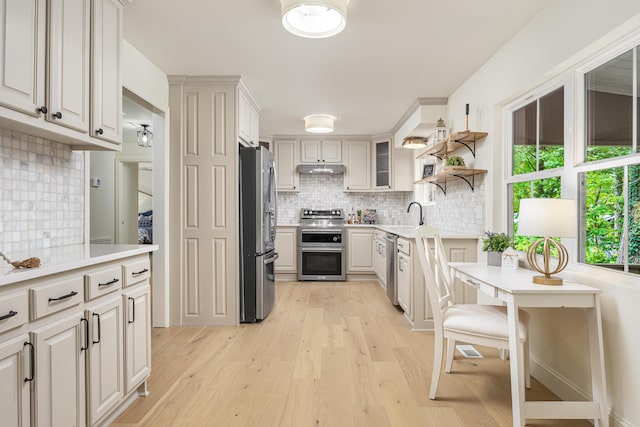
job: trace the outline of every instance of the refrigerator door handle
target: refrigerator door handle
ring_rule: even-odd
[[[271,257],[267,258],[264,259],[264,263],[265,265],[273,262],[279,258],[279,254],[278,253],[274,253]]]

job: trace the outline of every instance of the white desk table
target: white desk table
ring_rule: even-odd
[[[474,263],[465,263],[451,262],[449,265],[454,276],[484,293],[507,303],[508,319],[513,425],[517,427],[524,426],[527,419],[593,419],[596,427],[609,427],[603,351],[599,289],[576,283],[566,282],[560,286],[551,286],[534,284],[531,279],[535,272],[526,269],[510,270]],[[589,346],[593,401],[584,402],[554,401],[525,401],[524,362],[522,351],[518,343],[518,309],[523,307],[582,308],[588,309]]]

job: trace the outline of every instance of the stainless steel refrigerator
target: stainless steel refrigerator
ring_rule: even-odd
[[[276,204],[276,186],[275,167],[272,155],[266,147],[241,147],[239,156],[240,188],[240,316],[241,322],[254,322],[266,318],[275,303],[274,263],[278,256],[275,250]]]

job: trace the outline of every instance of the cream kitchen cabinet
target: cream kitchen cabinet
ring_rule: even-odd
[[[150,286],[146,280],[141,287],[124,293],[123,298],[126,307],[125,340],[125,393],[128,393],[138,386],[149,376],[151,368],[151,351]],[[146,390],[140,394],[146,394]]]
[[[30,344],[28,335],[22,334],[15,338],[0,344],[0,385],[0,410],[3,425],[21,427],[30,427],[30,383],[32,376],[29,363],[35,355]],[[7,313],[1,313],[3,317]]]
[[[85,352],[88,345],[84,331],[82,310],[74,309],[75,313],[53,322],[35,330],[31,334],[31,341],[35,348],[35,369],[33,376],[34,401],[32,403],[34,410],[34,426],[86,426]]]
[[[299,191],[299,175],[296,170],[298,162],[299,141],[295,140],[276,140],[274,143],[274,155],[276,167],[277,191]]]
[[[249,92],[244,86],[239,86],[238,91],[238,135],[241,143],[248,146],[257,146],[259,143],[259,108]]]
[[[397,244],[398,249],[397,268],[397,281],[398,301],[399,305],[404,311],[405,315],[411,320],[413,320],[413,296],[412,298],[414,283],[423,283],[421,276],[420,278],[421,269],[415,269],[413,259],[411,255],[412,245],[411,241],[403,238],[399,238]],[[415,276],[416,270],[418,274]],[[419,265],[419,260],[415,260],[417,261]]]
[[[81,426],[105,423],[120,407],[131,404],[133,392],[145,393],[150,367],[150,326],[149,283],[150,263],[147,249],[135,246],[122,254],[122,248],[114,245],[109,253],[100,245],[99,254],[83,263],[78,261],[87,251],[69,251],[67,267],[46,262],[41,268],[14,274],[0,275],[0,380],[3,385],[0,395],[0,409],[8,425],[43,426],[70,425]]]
[[[371,141],[346,141],[343,149],[345,156],[344,191],[371,191]]]
[[[386,233],[376,230],[374,233],[374,270],[377,278],[383,288],[386,289],[386,268],[387,270],[386,261],[386,246],[387,242],[385,237]]]
[[[303,163],[342,163],[342,145],[340,140],[303,140],[299,143],[301,144],[300,155],[301,153],[300,162]]]
[[[121,63],[122,5],[120,0],[0,0],[0,35],[3,39],[0,50],[0,125],[36,136],[72,145],[77,149],[118,149],[121,142]]]
[[[85,318],[89,327],[87,346],[88,362],[87,410],[89,417],[87,422],[91,425],[103,417],[120,402],[124,395],[123,376],[123,308],[121,296],[117,294],[106,301],[92,306],[85,311]]]
[[[279,226],[276,228],[275,249],[279,256],[275,262],[274,269],[275,273],[297,273],[297,226]]]
[[[346,270],[347,274],[370,274],[374,272],[373,239],[373,235],[374,229],[366,227],[347,227],[347,266]]]
[[[121,74],[123,11],[123,7],[120,0],[92,0],[91,80],[92,84],[91,109],[91,136],[109,142],[120,144],[122,140],[122,73]]]

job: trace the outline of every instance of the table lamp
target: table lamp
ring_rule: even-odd
[[[562,285],[562,279],[551,275],[558,273],[564,269],[568,262],[568,253],[565,247],[554,238],[562,237],[577,238],[577,214],[575,200],[542,198],[532,198],[530,199],[521,199],[518,220],[518,227],[517,234],[525,236],[541,236],[543,237],[531,245],[527,254],[528,261],[533,269],[543,274],[542,276],[533,276],[533,282],[537,284],[552,285]],[[551,246],[556,246],[558,253],[558,265],[551,271],[550,262],[550,254]],[[538,246],[543,245],[542,255],[543,259],[543,266],[539,265],[536,253]]]

